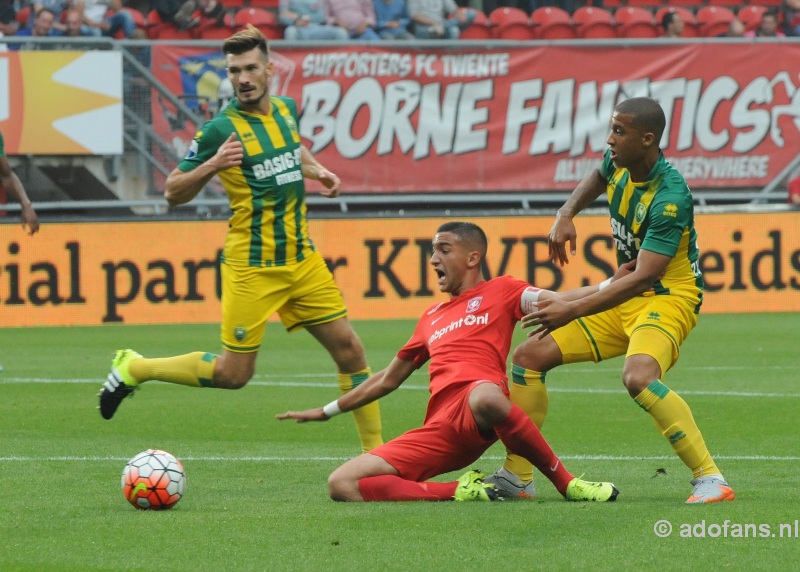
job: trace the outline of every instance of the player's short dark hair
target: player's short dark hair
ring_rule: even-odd
[[[660,105],[654,99],[647,97],[634,97],[621,102],[616,106],[615,111],[621,114],[633,116],[633,126],[643,132],[653,132],[656,141],[660,141],[666,125],[666,121],[664,112]]]
[[[460,240],[481,253],[481,258],[485,257],[488,247],[488,240],[483,230],[477,225],[471,222],[457,221],[452,221],[443,224],[437,229],[437,233],[448,232],[455,234]]]
[[[223,54],[228,54],[239,55],[250,51],[257,47],[267,59],[269,55],[269,49],[267,39],[262,32],[250,24],[245,28],[235,33],[224,41],[222,49]]]

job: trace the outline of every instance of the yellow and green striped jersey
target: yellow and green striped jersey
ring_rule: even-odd
[[[297,126],[297,111],[295,102],[288,97],[272,96],[270,115],[261,115],[244,112],[235,99],[215,117],[205,123],[195,136],[188,154],[177,167],[184,172],[192,170],[212,157],[233,131],[244,146],[244,157],[241,165],[218,173],[228,196],[232,212],[222,258],[228,264],[246,266],[282,266],[303,260],[315,248],[308,234],[307,210],[301,160],[301,142]]]
[[[636,258],[640,250],[647,250],[672,257],[663,277],[654,284],[652,292],[657,295],[673,295],[683,297],[693,304],[697,314],[702,302],[704,284],[698,261],[697,233],[694,224],[693,201],[691,192],[683,176],[667,161],[662,152],[644,182],[632,183],[628,169],[615,167],[607,150],[600,168],[600,173],[606,180],[612,231],[619,266]]]

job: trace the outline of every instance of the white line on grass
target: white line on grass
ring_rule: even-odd
[[[682,395],[697,395],[727,397],[796,398],[800,398],[800,393],[751,392],[743,391],[678,390],[675,391]],[[82,378],[34,378],[12,377],[0,377],[0,385],[7,384],[101,384],[100,380],[93,378],[86,379]],[[273,376],[258,376],[255,380],[248,382],[249,386],[276,387],[307,387],[326,388],[337,387],[335,382],[273,381],[259,381],[258,378],[273,377]],[[556,393],[597,394],[628,394],[622,389],[549,387],[549,392]],[[311,378],[324,379],[330,377],[325,374],[300,374],[298,375],[274,376],[283,378]],[[421,390],[427,391],[429,387],[412,383],[400,387],[400,389]]]
[[[302,462],[345,461],[353,457],[319,456],[305,457],[261,456],[181,456],[181,461],[220,462],[284,462],[291,461]],[[0,458],[0,462],[94,462],[127,461],[129,457],[105,456],[44,456],[40,457],[26,456],[6,456]],[[602,455],[559,455],[562,460],[609,461],[614,462],[625,461],[667,461],[675,459],[675,456],[624,456]],[[715,460],[742,461],[753,461],[758,462],[769,461],[792,462],[800,461],[800,456],[733,455],[715,455]],[[500,460],[506,458],[499,456],[486,456],[485,459]]]

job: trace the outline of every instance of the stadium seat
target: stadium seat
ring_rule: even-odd
[[[551,39],[572,39],[576,38],[576,31],[572,23],[571,18],[568,12],[560,8],[556,7],[545,6],[535,9],[531,14],[531,22],[536,38],[548,40]]]
[[[492,34],[487,16],[481,10],[475,10],[475,15],[470,25],[461,31],[460,39],[471,40],[483,40],[492,38]],[[459,12],[465,11],[468,8],[460,7]]]
[[[216,18],[201,18],[198,26],[191,30],[193,37],[206,40],[226,39],[233,34],[234,30],[233,20],[226,15],[223,25],[219,25]]]
[[[170,26],[170,24],[163,21],[157,11],[153,9],[145,16],[145,30],[149,39],[157,39],[161,30]]]
[[[782,4],[782,0],[751,0],[750,3],[751,5],[771,7],[780,7]]]
[[[738,11],[737,16],[744,25],[746,31],[750,31],[759,27],[763,15],[768,9],[766,6],[749,5],[743,7]]]
[[[158,29],[156,35],[156,39],[163,40],[167,39],[172,40],[189,40],[194,39],[192,33],[188,30],[181,30],[173,24],[167,23]]]
[[[730,7],[737,8],[746,5],[746,0],[707,0],[707,5],[718,6]]]
[[[627,0],[627,6],[638,7],[655,8],[664,6],[665,2],[661,0]]]
[[[731,22],[735,17],[733,11],[727,8],[719,6],[705,6],[698,10],[696,15],[701,37],[716,37],[721,35],[727,33]]]
[[[618,28],[618,35],[622,38],[653,38],[661,36],[662,34],[655,22],[653,14],[648,9],[631,6],[627,6],[616,11],[614,15]]]
[[[188,31],[184,30],[180,30],[172,23],[163,21],[157,11],[153,9],[146,16],[144,22],[144,29],[149,39],[172,39],[179,40],[192,39],[192,34]]]
[[[578,38],[618,38],[617,31],[611,12],[602,8],[590,6],[586,6],[577,9],[573,14],[573,19]]]
[[[607,9],[615,9],[620,7],[624,5],[623,0],[602,0],[601,4],[603,8]]]
[[[655,21],[658,26],[661,23],[665,14],[669,11],[673,11],[680,15],[684,23],[684,30],[681,37],[686,38],[699,37],[700,34],[698,28],[694,13],[689,9],[679,6],[665,6],[657,11],[655,15]]]
[[[222,0],[221,2],[224,8],[229,9],[233,9],[235,10],[246,6],[245,0]]]
[[[120,10],[130,13],[133,20],[137,27],[146,31],[147,25],[145,17],[140,11],[134,8],[124,7]],[[120,30],[113,36],[117,39],[123,39],[126,37],[124,31],[125,30]],[[67,12],[65,9],[62,13],[62,17],[65,17]],[[113,13],[113,10],[110,12]]]
[[[277,11],[279,7],[279,0],[249,0],[248,6],[252,7],[263,8],[273,11]]]
[[[240,28],[244,28],[248,23],[259,29],[268,39],[283,39],[283,31],[277,22],[274,14],[266,9],[252,8],[244,8],[237,11],[234,16],[234,24]]]
[[[28,27],[28,21],[30,16],[31,6],[26,6],[19,9],[16,13],[15,18],[20,27],[20,28]]]
[[[701,7],[705,5],[705,0],[669,0],[669,6],[676,7],[680,6],[683,7],[697,8]]]
[[[534,38],[534,32],[527,14],[522,9],[511,7],[500,7],[493,10],[489,15],[489,22],[493,38],[499,39],[530,40]]]

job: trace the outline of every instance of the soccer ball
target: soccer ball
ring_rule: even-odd
[[[183,496],[186,480],[185,474],[182,464],[171,454],[162,450],[149,449],[138,454],[129,460],[122,473],[122,490],[125,497],[135,508],[143,510],[164,510],[172,508]]]

